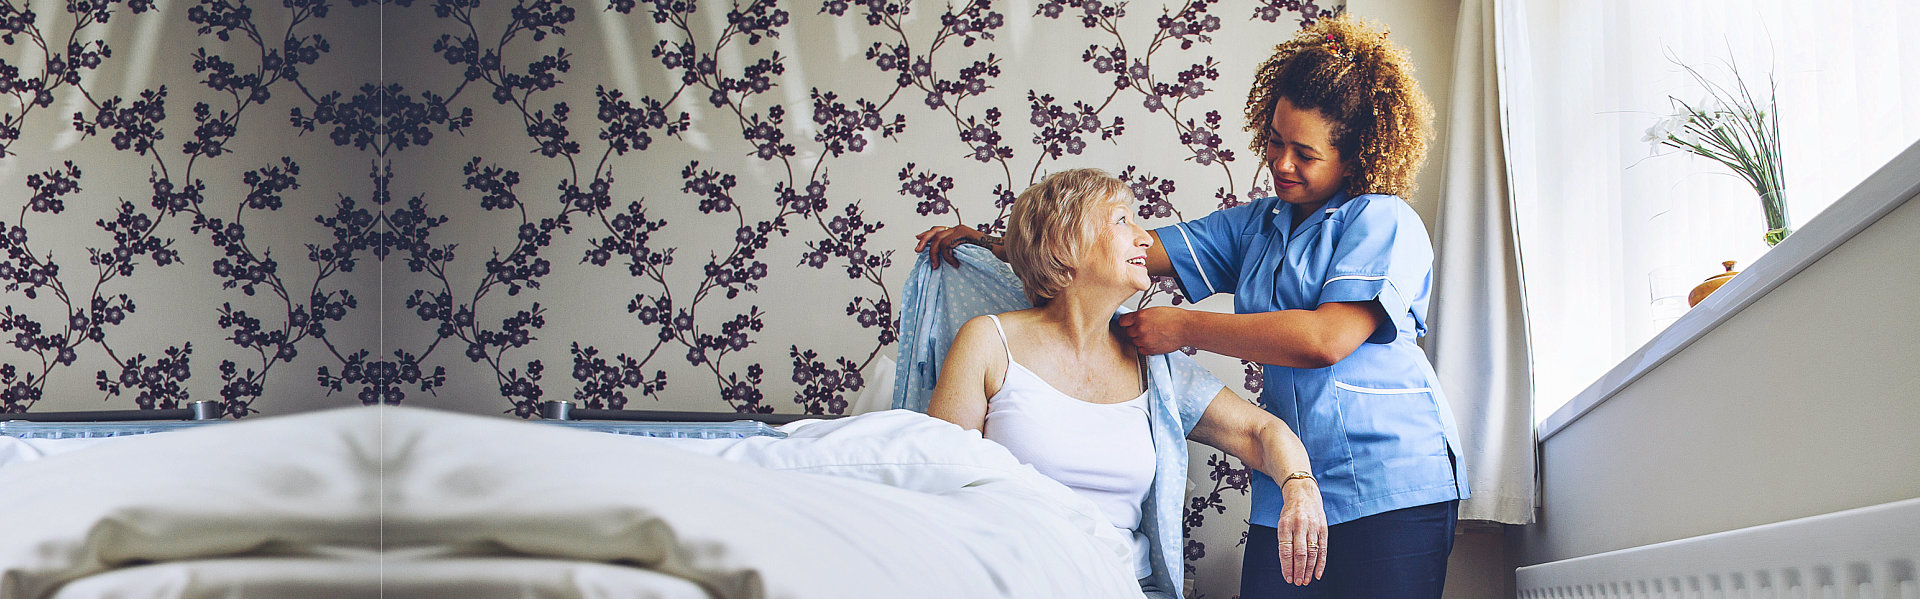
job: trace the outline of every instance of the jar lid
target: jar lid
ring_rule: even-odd
[[[1726,271],[1708,278],[1702,283],[1696,286],[1688,295],[1688,303],[1689,307],[1695,306],[1737,274],[1733,269],[1736,261],[1726,261],[1722,263]]]
[[[1707,278],[1706,281],[1712,281],[1718,279],[1724,279],[1738,274],[1738,271],[1732,270],[1736,264],[1736,261],[1729,260],[1722,263],[1725,271],[1714,275]]]

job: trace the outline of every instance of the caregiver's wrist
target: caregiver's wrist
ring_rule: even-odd
[[[1246,344],[1245,336],[1250,335],[1250,326],[1256,324],[1244,319],[1244,315],[1184,308],[1178,329],[1182,346],[1248,359],[1233,353],[1239,346]]]
[[[994,235],[969,229],[975,233],[967,242],[989,250],[995,257],[1006,261],[1005,251],[1006,245],[1004,236]]]
[[[1176,317],[1171,319],[1170,334],[1179,346],[1203,349],[1199,339],[1202,335],[1195,334],[1206,324],[1202,321],[1205,315],[1201,312],[1183,308],[1171,307]]]

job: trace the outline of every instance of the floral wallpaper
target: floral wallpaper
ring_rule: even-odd
[[[380,402],[529,417],[542,399],[572,399],[587,407],[841,414],[891,362],[896,340],[894,301],[912,261],[912,235],[936,224],[1000,230],[1014,195],[1053,169],[1105,167],[1133,185],[1144,223],[1155,227],[1262,195],[1258,160],[1248,154],[1240,109],[1255,65],[1302,24],[1343,9],[1337,2],[1172,0],[1161,3],[1075,0],[1013,2],[578,0],[296,0],[251,4],[241,0],[0,0],[0,339],[0,407],[5,411],[174,407],[191,400],[219,400],[231,418]],[[1196,445],[1187,555],[1200,597],[1235,595],[1248,475],[1236,461]],[[1259,369],[1216,356],[1201,359],[1255,395]],[[1139,302],[1180,303],[1165,280]]]

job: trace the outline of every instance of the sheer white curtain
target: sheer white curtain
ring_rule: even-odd
[[[1920,28],[1920,3],[1904,0],[1815,3],[1759,0],[1502,0],[1503,40],[1502,75],[1508,83],[1516,212],[1534,352],[1536,419],[1544,419],[1685,311],[1684,293],[1730,259],[1746,265],[1765,252],[1763,212],[1753,190],[1717,163],[1666,149],[1657,157],[1642,135],[1657,119],[1672,112],[1669,95],[1693,102],[1705,94],[1674,61],[1701,68],[1708,77],[1731,85],[1735,71],[1757,93],[1765,93],[1769,72],[1776,83],[1791,220],[1796,228],[1920,136],[1920,44],[1901,44],[1902,32]]]

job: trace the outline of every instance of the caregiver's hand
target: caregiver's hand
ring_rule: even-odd
[[[960,244],[979,241],[986,234],[965,225],[951,228],[936,226],[916,236],[915,252],[921,252],[931,248],[933,252],[933,268],[938,269],[942,261],[957,267],[959,263],[952,250]]]
[[[1185,341],[1186,320],[1192,315],[1185,309],[1170,307],[1151,307],[1119,316],[1118,323],[1125,328],[1125,333],[1141,353],[1152,355],[1169,353],[1191,344]]]
[[[1320,492],[1313,478],[1288,480],[1282,489],[1284,505],[1277,526],[1278,552],[1285,580],[1296,585],[1305,585],[1322,577],[1326,563],[1328,530]]]

